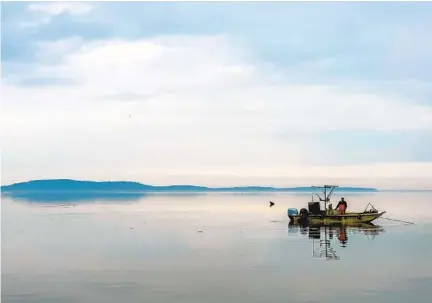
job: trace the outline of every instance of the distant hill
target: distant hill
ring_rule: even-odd
[[[148,185],[130,181],[83,181],[67,179],[48,179],[44,180],[34,180],[1,186],[1,192],[33,191],[56,192],[106,192],[311,192],[311,187],[302,187],[280,188],[255,186],[233,187],[214,188],[190,185],[179,185],[157,186]],[[377,192],[378,190],[374,188],[350,187],[339,187],[334,191],[353,192]]]

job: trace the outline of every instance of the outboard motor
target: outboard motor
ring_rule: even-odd
[[[303,208],[302,208],[299,213],[300,215],[299,222],[301,226],[307,226],[309,222],[309,213],[307,209]]]
[[[293,216],[296,215],[298,215],[298,211],[297,208],[289,208],[287,212],[287,214],[291,222],[295,221],[294,220]]]

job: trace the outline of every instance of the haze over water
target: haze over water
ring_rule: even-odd
[[[328,251],[333,249],[337,260],[313,258],[319,254],[319,239],[312,239],[315,232],[288,226],[287,207],[304,207],[311,197],[307,194],[288,193],[236,194],[160,194],[145,196],[136,200],[106,201],[97,199],[86,201],[49,202],[17,200],[2,196],[2,302],[219,302],[366,302],[426,302],[432,293],[432,265],[430,261],[432,226],[431,193],[391,193],[346,194],[349,210],[362,210],[370,201],[378,209],[387,211],[386,217],[416,222],[412,225],[381,219],[375,222],[380,228],[372,230],[346,228],[325,231],[333,234]],[[342,233],[346,233],[346,244],[340,241]],[[276,203],[274,207],[269,207],[269,199]],[[334,201],[338,201],[341,195],[334,195]],[[321,240],[326,235],[321,229]]]

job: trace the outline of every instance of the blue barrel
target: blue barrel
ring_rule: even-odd
[[[287,212],[288,216],[298,215],[298,209],[294,208],[289,208]]]

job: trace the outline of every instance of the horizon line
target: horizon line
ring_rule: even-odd
[[[143,183],[139,181],[129,180],[121,180],[117,179],[103,180],[79,179],[65,178],[50,178],[46,179],[29,179],[25,181],[21,181],[15,182],[9,184],[1,185],[1,187],[27,183],[31,182],[50,181],[69,181],[78,182],[101,183],[133,183],[143,185],[156,187],[179,186],[188,186],[203,187],[211,189],[224,188],[254,187],[271,188],[309,188],[316,187],[333,186],[336,188],[352,188],[373,189],[377,189],[377,188],[365,186],[358,186],[338,185],[327,183],[322,183],[322,185],[306,185],[288,186],[284,186],[278,187],[267,185],[236,185],[216,187],[203,185],[192,184],[188,184],[184,183],[180,184],[155,185],[147,183]]]
[[[82,179],[60,178],[52,178],[48,179],[30,179],[26,181],[22,181],[9,184],[1,185],[1,188],[11,187],[15,185],[23,185],[27,183],[36,182],[65,181],[76,182],[99,183],[133,183],[137,185],[140,185],[158,188],[163,187],[179,187],[183,186],[188,187],[198,187],[204,189],[214,190],[218,190],[225,189],[225,190],[234,189],[249,188],[272,189],[276,190],[309,188],[312,190],[314,186],[322,187],[328,184],[316,185],[292,186],[285,186],[279,187],[264,185],[223,186],[221,187],[213,187],[201,185],[185,184],[153,185],[136,181],[126,180],[86,180]],[[386,189],[381,189],[374,187],[362,186],[358,186],[332,185],[336,186],[335,190],[339,189],[361,189],[366,190],[383,192],[396,191],[402,191],[406,192],[411,191],[432,191],[432,189],[406,189],[402,188]]]

